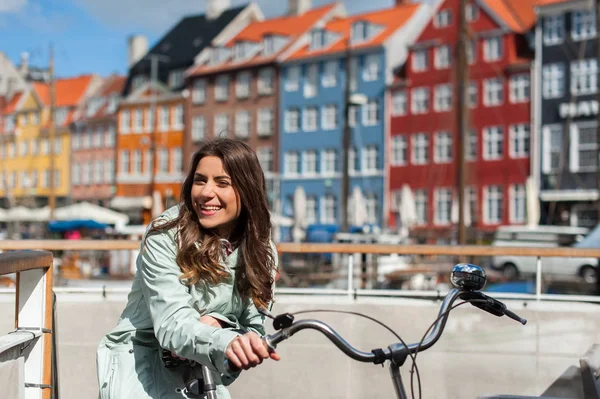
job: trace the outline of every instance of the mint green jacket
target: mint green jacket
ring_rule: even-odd
[[[181,366],[174,370],[165,368],[161,358],[161,348],[169,350],[181,357],[192,360],[211,369],[217,386],[217,395],[219,399],[231,398],[225,386],[234,381],[237,375],[224,374],[224,352],[229,342],[236,336],[245,332],[254,331],[261,336],[265,334],[264,320],[251,301],[242,299],[233,285],[238,259],[238,249],[220,262],[231,272],[232,280],[214,286],[201,282],[191,287],[182,284],[179,279],[182,274],[176,262],[177,244],[175,238],[175,228],[165,232],[144,237],[136,264],[137,269],[127,303],[116,327],[101,340],[97,352],[97,373],[101,399],[151,398],[156,399],[185,398]],[[200,323],[201,315],[210,315],[226,323],[227,328],[220,329]],[[159,216],[170,220],[177,216],[179,207],[172,207]],[[201,366],[195,366],[192,371],[201,377]],[[272,245],[276,260],[276,248]]]

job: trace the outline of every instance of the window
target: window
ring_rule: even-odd
[[[503,156],[504,136],[503,128],[500,126],[494,126],[490,127],[487,127],[483,129],[484,150],[483,157],[486,160],[495,160],[502,159]]]
[[[206,121],[204,116],[195,116],[192,120],[192,129],[191,134],[193,142],[197,142],[203,140],[206,136]]]
[[[350,90],[352,91],[356,91],[358,87],[358,76],[357,76],[359,68],[359,62],[358,58],[354,57],[350,59],[350,66],[349,70],[350,78]]]
[[[154,158],[153,154],[150,150],[146,150],[148,151],[145,151],[144,160],[144,170],[146,174],[148,174],[152,173],[156,166],[152,163],[154,162]]]
[[[273,132],[273,110],[270,108],[262,108],[258,110],[257,130],[258,136],[270,136]]]
[[[146,122],[145,131],[150,132],[156,128],[155,124],[156,110],[148,109],[146,111]]]
[[[241,41],[234,43],[234,57],[235,61],[241,61],[245,59],[249,56],[249,51],[250,53],[251,45],[247,42]]]
[[[41,140],[41,149],[42,154],[48,154],[49,152],[49,140],[46,138],[45,138]],[[12,143],[10,154],[14,157],[16,153],[15,144],[16,143]]]
[[[115,173],[114,172],[114,168],[115,164],[114,164],[113,160],[105,160],[104,171],[104,183],[105,183],[109,184],[114,183],[114,177]]]
[[[169,171],[169,150],[166,148],[160,148],[158,152],[158,173],[168,173]]]
[[[448,188],[438,188],[440,189],[435,189],[434,194],[435,207],[434,214],[434,223],[438,225],[445,225],[450,224],[451,219],[452,197],[452,190]]]
[[[227,136],[229,129],[229,115],[227,114],[222,113],[220,114],[215,115],[214,126],[214,135],[218,137],[221,135]]]
[[[542,141],[542,169],[543,173],[551,173],[559,171],[563,137],[563,129],[561,125],[554,125],[550,126],[544,126],[542,133],[543,134]]]
[[[348,171],[350,175],[353,175],[358,169],[358,167],[357,162],[358,164],[357,149],[353,147],[349,149],[348,154]]]
[[[184,70],[179,69],[181,70],[174,70],[170,72],[168,82],[169,88],[173,89],[177,89],[182,87],[184,82]]]
[[[275,53],[280,47],[280,42],[277,38],[272,35],[268,35],[263,37],[263,56],[269,56]]]
[[[524,185],[511,185],[509,189],[510,204],[509,209],[509,217],[511,223],[522,223],[526,221],[526,193]]]
[[[314,196],[307,196],[306,199],[306,212],[305,219],[307,224],[315,224],[317,221],[317,198]]]
[[[120,173],[127,174],[129,174],[130,169],[129,152],[128,150],[122,150],[120,156]]]
[[[250,134],[251,116],[249,111],[242,110],[236,112],[235,117],[235,135],[240,138],[247,138]]]
[[[484,188],[484,223],[489,224],[497,224],[501,223],[502,219],[503,211],[503,194],[501,186],[488,186]]]
[[[160,119],[159,130],[162,131],[168,131],[169,127],[170,118],[169,111],[169,107],[165,106],[161,106],[159,110],[159,121]]]
[[[504,100],[504,91],[503,86],[504,82],[502,78],[484,79],[484,95],[483,102],[485,106],[497,106],[502,104]]]
[[[365,196],[365,203],[366,223],[377,224],[378,205],[377,196],[372,193],[367,193]]]
[[[182,170],[182,148],[178,147],[172,149],[171,164],[171,170],[176,173],[180,173]]]
[[[303,131],[309,132],[316,131],[317,127],[317,107],[308,107],[303,110]]]
[[[215,97],[216,101],[227,101],[229,92],[229,77],[225,75],[220,75],[216,78],[215,93]]]
[[[24,156],[27,155],[27,149],[28,145],[27,141],[21,141],[20,144],[19,148],[20,148],[19,154],[20,156]]]
[[[428,49],[421,49],[419,50],[415,50],[412,55],[412,68],[414,72],[422,72],[428,70]]]
[[[32,155],[38,155],[39,151],[38,144],[38,140],[36,139],[32,139],[31,142],[31,148],[30,150]]]
[[[48,188],[50,185],[50,170],[44,170],[44,179],[43,186],[44,188]],[[17,182],[15,181],[17,180],[16,176],[16,172],[13,172],[13,176],[12,180],[13,184],[13,187],[15,187]],[[87,165],[88,167],[90,166],[88,165]]]
[[[132,153],[132,173],[137,174],[141,174],[142,172],[142,151],[140,150],[134,150]]]
[[[334,87],[337,85],[338,65],[338,61],[329,61],[324,64],[324,73],[322,79],[322,87]]]
[[[86,131],[84,143],[84,148],[93,148],[93,131],[91,127],[88,127]]]
[[[436,15],[435,15],[433,23],[434,27],[438,28],[442,28],[448,26],[452,23],[452,12],[450,9],[448,9],[439,11]]]
[[[391,166],[401,166],[407,164],[407,139],[405,135],[394,135],[391,139]]]
[[[38,112],[32,112],[31,115],[31,123],[34,125],[38,125],[39,123],[39,116]]]
[[[598,151],[597,153],[598,144],[596,138],[596,122],[579,122],[581,123],[571,124],[570,135],[570,172],[585,172],[596,171],[597,165],[597,161]]]
[[[479,206],[477,198],[477,189],[474,187],[468,187],[465,191],[466,206],[468,206],[468,214],[465,216],[470,217],[471,224],[475,224],[478,219],[478,210]]]
[[[553,45],[562,43],[564,40],[565,31],[564,20],[564,14],[557,14],[555,15],[550,15],[543,18],[543,40],[545,45]]]
[[[130,112],[127,110],[125,110],[121,113],[120,118],[120,131],[123,133],[128,133],[130,130]]]
[[[406,90],[397,90],[392,93],[392,116],[403,116],[407,114],[407,95]]]
[[[363,81],[375,81],[379,78],[380,70],[380,56],[371,54],[365,57],[365,63],[363,71]]]
[[[184,112],[183,105],[178,105],[173,108],[174,113],[173,126],[173,130],[178,130],[183,129],[184,125]]]
[[[258,94],[270,94],[274,92],[274,72],[273,68],[264,68],[259,71],[258,78]]]
[[[469,84],[467,88],[467,103],[470,108],[476,108],[478,103],[478,89],[477,82],[472,80]]]
[[[361,156],[361,168],[363,173],[373,173],[377,172],[378,151],[376,146],[372,145],[368,145],[362,149]]]
[[[434,138],[434,163],[448,163],[452,161],[453,153],[453,141],[451,136],[449,132],[436,132]]]
[[[428,163],[429,139],[426,133],[418,133],[412,136],[411,160],[412,164],[419,165],[423,165]]]
[[[248,98],[250,95],[250,85],[251,77],[249,72],[242,72],[237,74],[236,79],[236,98]]]
[[[428,198],[427,191],[422,189],[418,190],[415,190],[415,197],[416,219],[416,224],[423,225],[427,223],[428,203]]]
[[[321,223],[326,224],[334,224],[336,220],[336,202],[335,198],[332,194],[328,194],[321,198],[321,204],[320,208],[321,212]]]
[[[362,121],[364,126],[376,126],[379,122],[379,104],[378,100],[368,100],[368,102],[363,105],[362,112]]]
[[[350,127],[355,127],[356,125],[359,121],[359,116],[360,106],[356,105],[350,105],[349,110],[348,122]]]
[[[312,150],[302,152],[302,174],[307,175],[313,176],[317,174],[317,155],[316,151]]]
[[[257,151],[257,155],[262,168],[264,173],[269,173],[273,172],[274,168],[273,163],[274,165],[273,158],[273,149],[270,147],[259,147]]]
[[[411,94],[411,112],[414,114],[424,114],[428,112],[429,108],[429,88],[422,87],[420,88],[416,88],[412,89]]]
[[[571,35],[574,40],[581,40],[591,38],[596,35],[596,29],[595,12],[586,10],[579,10],[577,11],[573,11],[571,15]]]
[[[564,93],[565,73],[565,69],[564,64],[558,63],[554,64],[548,64],[543,66],[542,71],[542,79],[543,95],[546,99],[563,97]]]
[[[72,181],[74,185],[79,185],[81,181],[81,165],[79,164],[73,164],[72,167]]]
[[[105,134],[105,146],[108,148],[113,148],[115,145],[116,139],[116,135],[115,126],[111,124],[111,125],[108,126],[108,130]]]
[[[485,62],[491,62],[500,60],[503,56],[502,37],[493,37],[484,39],[483,46],[483,54]]]
[[[527,74],[521,74],[517,75],[510,76],[509,87],[510,85],[510,103],[521,103],[529,101],[530,97],[530,76]]]
[[[465,156],[466,160],[473,161],[477,159],[478,147],[478,138],[476,130],[470,130],[467,136],[466,151]]]
[[[320,166],[322,175],[333,175],[336,171],[336,151],[333,149],[326,149],[321,152],[321,164]]]
[[[102,126],[98,126],[94,137],[94,147],[97,148],[102,148],[102,141],[104,134],[103,128]]]
[[[284,153],[284,157],[285,175],[291,176],[295,176],[299,174],[299,156],[298,152],[292,151]]]
[[[194,81],[193,85],[192,94],[192,101],[195,105],[204,103],[206,99],[206,84],[205,80],[201,79],[199,79]]]
[[[514,125],[511,125],[509,129],[510,139],[510,146],[509,151],[511,158],[523,158],[529,156],[530,146],[530,128],[528,124],[518,124]]]
[[[301,73],[301,68],[298,66],[287,67],[287,71],[285,83],[285,90],[289,92],[297,91],[299,88]]]
[[[304,97],[309,98],[315,97],[317,93],[318,75],[318,65],[312,64],[307,67],[305,79],[304,84]]]
[[[310,32],[310,51],[317,50],[323,47],[325,43],[326,32],[322,29],[318,28],[314,29]]]
[[[466,44],[466,51],[467,61],[469,65],[471,65],[475,63],[477,58],[477,41],[475,40],[468,40]]]
[[[436,47],[434,51],[434,65],[436,69],[445,69],[449,67],[451,63],[451,55],[450,46],[446,45],[441,45],[443,46]]]
[[[68,110],[64,108],[60,108],[55,111],[55,116],[56,124],[59,125],[63,125],[66,120],[68,112]]]
[[[472,3],[466,5],[465,13],[466,15],[466,19],[468,22],[472,22],[477,20],[479,16],[479,8],[477,4]]]
[[[443,84],[435,86],[434,92],[434,110],[438,112],[449,111],[452,107],[452,88],[450,84]]]
[[[284,125],[285,131],[289,133],[298,132],[300,127],[300,113],[299,109],[295,108],[290,108],[285,111],[284,120]]]
[[[337,105],[327,105],[322,108],[322,114],[321,121],[323,130],[332,130],[337,128],[337,118],[338,120],[337,111]]]
[[[597,59],[589,59],[585,60],[572,61],[571,65],[571,93],[575,95],[592,94],[597,92],[597,80],[598,74],[597,63]]]

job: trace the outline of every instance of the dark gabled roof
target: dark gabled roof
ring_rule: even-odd
[[[166,71],[182,68],[187,68],[193,65],[194,58],[220,33],[246,8],[248,4],[224,10],[216,19],[207,19],[205,14],[184,17],[171,29],[149,50],[148,54],[156,54],[168,57],[168,61],[159,63],[159,79],[165,83],[167,75]],[[149,75],[150,69],[149,59],[146,55],[137,62],[129,71],[126,85],[124,89],[124,94],[129,94],[132,77],[141,73]]]
[[[166,65],[167,69],[192,65],[195,56],[199,54],[246,6],[245,5],[225,10],[218,18],[211,20],[207,19],[205,14],[185,17],[181,20],[153,46],[148,53],[168,56],[170,60],[162,65]],[[145,70],[149,68],[149,63],[144,57],[131,69],[136,70]]]

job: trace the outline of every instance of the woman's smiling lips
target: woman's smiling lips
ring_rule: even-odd
[[[200,207],[200,213],[204,216],[212,216],[216,214],[222,208],[221,206],[211,205],[204,205]]]

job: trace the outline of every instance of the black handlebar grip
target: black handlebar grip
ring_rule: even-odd
[[[227,374],[237,373],[238,372],[242,370],[234,364],[228,359],[225,359],[224,364],[224,368]]]
[[[527,321],[526,319],[522,318],[513,312],[508,309],[505,309],[504,312],[505,315],[512,319],[517,321],[523,325],[526,325]]]

